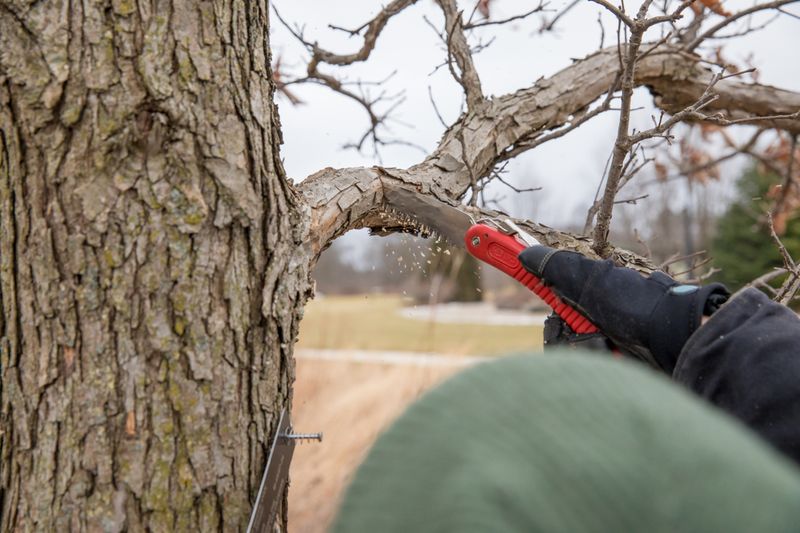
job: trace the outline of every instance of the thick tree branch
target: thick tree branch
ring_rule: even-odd
[[[495,98],[480,110],[471,110],[445,133],[436,151],[417,167],[437,167],[444,187],[456,198],[465,193],[471,182],[470,167],[479,177],[487,175],[499,160],[505,159],[508,152],[518,153],[537,145],[536,140],[549,135],[576,121],[615,84],[618,73],[617,47],[611,47],[575,63],[548,79],[542,79],[529,88]],[[666,112],[680,112],[695,103],[706,91],[715,74],[703,67],[700,58],[680,52],[672,47],[664,46],[638,62],[634,82],[636,86],[647,86],[655,97],[655,103]],[[753,123],[766,127],[776,127],[800,133],[800,119],[764,119],[754,118],[793,113],[800,109],[800,94],[767,86],[728,79],[719,81],[714,88],[715,100],[704,107],[705,112],[733,118],[749,117]],[[461,140],[467,145],[467,151],[462,151]],[[464,153],[468,159],[467,164],[462,160]],[[686,120],[697,120],[696,116]]]
[[[616,84],[619,68],[617,49],[613,47],[588,56],[549,78],[537,81],[532,87],[492,99],[476,109],[471,109],[446,131],[437,149],[423,161],[407,169],[392,169],[380,167],[348,169],[325,169],[301,183],[299,187],[313,213],[312,251],[317,254],[335,237],[354,227],[386,228],[390,231],[403,231],[403,220],[393,220],[383,209],[385,186],[400,186],[410,188],[421,194],[432,194],[446,201],[457,201],[468,191],[475,178],[486,177],[509,152],[518,153],[541,138],[551,135],[585,115]],[[666,111],[683,109],[695,102],[705,93],[714,76],[697,57],[665,45],[638,61],[633,83],[637,86],[647,86],[656,97],[656,104]],[[800,94],[767,86],[727,79],[718,81],[714,88],[715,98],[703,108],[705,113],[719,113],[729,117],[772,117],[800,110]],[[584,251],[589,249],[591,241],[535,226],[546,244]],[[791,132],[800,132],[800,118],[771,119],[761,118],[764,127],[781,127]],[[612,257],[621,252],[612,249]]]
[[[400,188],[438,197],[441,201],[455,205],[435,183],[423,181],[410,170],[379,167],[366,168],[324,169],[307,178],[301,185],[300,189],[313,214],[311,231],[312,239],[308,243],[310,255],[318,256],[332,240],[350,229],[366,228],[377,234],[383,235],[395,232],[419,234],[420,229],[413,221],[414,213],[405,213],[402,206],[391,204],[385,191]],[[530,221],[514,219],[543,244],[562,249],[577,251],[590,257],[598,257],[592,250],[592,241],[586,237],[556,230]],[[612,249],[611,257],[616,263],[647,273],[657,269],[649,260],[622,249]],[[470,207],[475,217],[498,215],[495,211]]]

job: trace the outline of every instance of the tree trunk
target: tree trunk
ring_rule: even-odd
[[[272,99],[267,3],[236,0],[67,1],[29,2],[0,2],[0,355],[0,530],[233,530],[245,527],[265,461],[265,453],[282,407],[289,401],[293,370],[291,347],[308,290],[308,211],[285,179],[278,152],[281,132]]]

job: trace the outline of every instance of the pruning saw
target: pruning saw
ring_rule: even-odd
[[[560,299],[541,279],[527,271],[518,259],[519,253],[527,247],[540,244],[535,238],[521,228],[507,216],[485,217],[476,220],[471,214],[450,204],[427,195],[423,195],[401,188],[385,190],[386,201],[404,216],[408,217],[407,213],[413,213],[413,217],[428,233],[436,233],[454,244],[463,244],[471,255],[503,272],[523,285],[539,297],[578,335],[598,333],[599,329],[578,311]]]

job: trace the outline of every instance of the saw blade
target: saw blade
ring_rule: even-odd
[[[384,195],[389,207],[401,213],[414,219],[421,226],[421,230],[430,232],[431,230],[452,244],[460,246],[464,246],[464,237],[467,231],[475,222],[472,216],[459,208],[437,199],[430,195],[421,194],[410,190],[399,188],[386,189]]]

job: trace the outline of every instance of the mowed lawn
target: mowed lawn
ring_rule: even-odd
[[[329,296],[313,300],[306,306],[304,319],[301,324],[297,348],[410,351],[460,355],[499,355],[517,351],[540,351],[542,346],[542,327],[536,326],[439,323],[432,321],[405,318],[398,313],[404,302],[402,297],[393,295],[360,295],[356,296]]]

